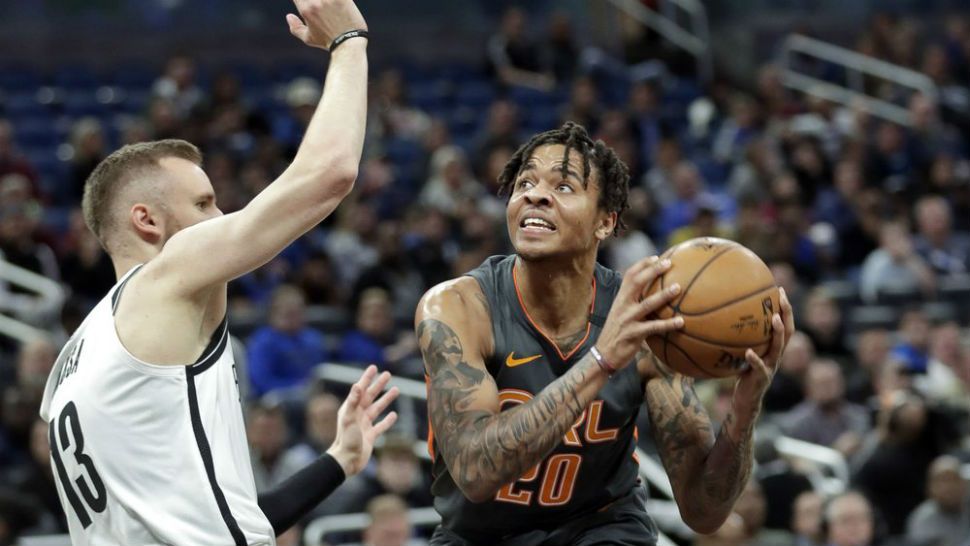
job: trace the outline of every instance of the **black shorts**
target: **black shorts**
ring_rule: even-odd
[[[605,545],[628,546],[656,546],[658,533],[655,523],[647,514],[645,505],[647,496],[644,487],[638,484],[630,493],[620,498],[605,510],[572,519],[555,529],[531,531],[493,543],[496,546],[590,546]],[[429,546],[487,546],[469,541],[440,526],[433,533]]]

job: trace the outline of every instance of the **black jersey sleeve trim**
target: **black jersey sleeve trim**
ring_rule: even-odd
[[[126,285],[143,265],[142,263],[133,268],[133,269],[117,287],[112,295],[112,315],[115,314],[122,292]]]
[[[217,361],[224,351],[229,339],[228,330],[228,316],[226,316],[214,332],[206,348],[196,362],[188,367],[193,374],[197,375],[209,369]]]
[[[198,449],[203,462],[209,483],[224,522],[236,546],[247,546],[247,541],[229,507],[225,496],[216,479],[211,450],[208,441],[201,419],[195,384],[195,376],[205,370],[190,365],[186,371],[189,408],[192,426]]]

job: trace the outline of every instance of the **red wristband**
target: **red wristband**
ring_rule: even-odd
[[[589,349],[591,354],[598,365],[610,378],[617,372],[617,369],[609,363],[595,346],[593,346]]]

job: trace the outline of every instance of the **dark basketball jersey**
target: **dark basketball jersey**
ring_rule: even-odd
[[[468,500],[456,486],[432,437],[435,507],[442,517],[444,527],[475,544],[490,544],[504,537],[536,529],[554,528],[578,515],[597,511],[630,491],[636,485],[639,465],[635,458],[637,416],[643,401],[643,386],[634,365],[614,374],[555,450],[519,480],[503,487],[492,500],[476,504]],[[621,282],[620,274],[597,264],[594,274],[594,293],[587,336],[566,355],[535,326],[524,307],[517,290],[513,269],[516,257],[512,256],[493,256],[468,274],[477,280],[488,301],[495,350],[485,363],[497,386],[503,411],[530,400],[582,358],[596,342]]]

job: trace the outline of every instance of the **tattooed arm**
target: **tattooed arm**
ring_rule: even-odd
[[[419,305],[416,317],[416,330],[430,382],[428,405],[435,441],[456,484],[471,501],[480,502],[491,499],[502,486],[519,478],[555,448],[608,378],[588,355],[529,402],[501,413],[496,384],[484,366],[484,356],[491,344],[490,320],[481,290],[474,279],[466,277],[443,283],[426,294]]]
[[[758,413],[738,418],[733,411],[729,413],[715,439],[710,418],[695,392],[693,378],[670,372],[648,351],[642,351],[639,362],[650,361],[649,365],[659,372],[647,382],[645,395],[653,437],[670,480],[682,518],[686,524],[699,533],[711,533],[717,530],[730,513],[751,472],[752,452],[752,429]]]
[[[493,350],[488,306],[476,280],[465,277],[441,284],[425,294],[416,311],[416,331],[429,380],[428,408],[436,443],[456,484],[471,501],[480,502],[491,499],[502,486],[519,478],[552,451],[606,382],[607,376],[589,354],[527,402],[501,413],[496,384],[484,366],[484,360]],[[674,297],[676,290],[663,291],[641,301],[639,295],[666,267],[646,258],[629,269],[597,342],[604,357],[619,369],[631,363],[642,340],[650,333],[662,333],[682,326],[681,319],[645,320],[647,316]]]
[[[783,291],[781,295],[782,314],[772,317],[772,341],[770,350],[763,359],[749,349],[745,355],[749,368],[737,378],[731,409],[715,439],[710,418],[696,395],[692,378],[671,372],[650,350],[642,350],[638,357],[638,370],[646,379],[645,395],[653,436],[668,474],[682,518],[695,531],[706,534],[715,532],[729,515],[738,497],[746,485],[752,470],[752,439],[754,426],[760,412],[761,400],[772,378],[787,340],[794,331],[791,307]]]

